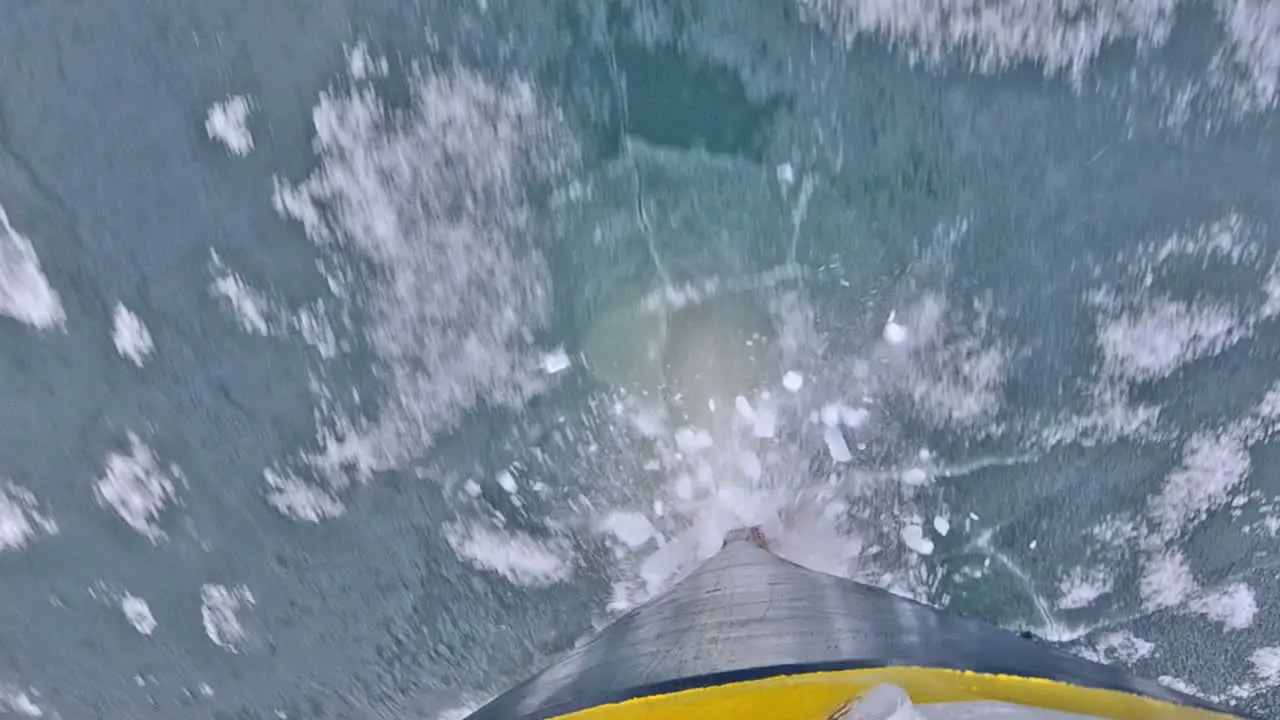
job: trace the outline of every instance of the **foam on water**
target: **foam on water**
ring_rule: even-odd
[[[1115,257],[1098,260],[1092,290],[1077,300],[1093,320],[1095,367],[1079,394],[1030,418],[1017,415],[1005,393],[1021,348],[994,328],[1005,309],[984,297],[914,277],[868,320],[870,335],[852,355],[826,357],[830,333],[797,272],[719,267],[692,278],[670,279],[635,299],[635,314],[692,312],[736,294],[765,299],[780,364],[763,381],[710,400],[697,420],[642,394],[611,386],[594,396],[578,417],[545,418],[570,446],[553,462],[579,482],[561,496],[511,467],[447,483],[459,510],[443,534],[462,562],[519,587],[544,587],[570,581],[582,571],[581,535],[603,543],[614,556],[612,614],[652,597],[718,550],[727,530],[759,525],[776,552],[802,564],[926,599],[958,547],[986,558],[977,578],[993,564],[1024,586],[1043,624],[1036,632],[1103,661],[1129,663],[1158,656],[1153,644],[1117,627],[1136,617],[1109,614],[1123,594],[1112,567],[1130,566],[1137,578],[1135,612],[1195,615],[1230,633],[1250,628],[1260,613],[1254,590],[1244,578],[1212,579],[1183,545],[1215,514],[1256,500],[1249,486],[1253,448],[1272,437],[1280,414],[1280,389],[1260,399],[1254,413],[1210,427],[1181,430],[1143,389],[1245,345],[1280,314],[1280,272],[1260,233],[1240,215],[1229,216],[1161,239],[1137,239]],[[315,448],[264,471],[270,503],[298,520],[318,521],[342,515],[347,483],[384,469],[407,469],[476,406],[519,405],[556,382],[590,371],[575,347],[540,347],[534,335],[549,319],[551,286],[542,255],[528,239],[531,210],[523,188],[558,171],[571,150],[557,113],[527,80],[455,67],[425,69],[414,78],[410,105],[391,109],[363,82],[379,64],[353,50],[349,82],[325,94],[313,114],[318,167],[297,185],[281,181],[274,200],[320,250],[332,296],[305,311],[323,332],[312,373],[319,412]],[[1104,518],[1083,534],[1101,549],[1078,566],[1037,578],[1017,556],[1038,540],[1003,549],[976,513],[953,514],[939,486],[988,467],[1021,463],[1039,453],[1118,440],[1177,448],[1174,464],[1135,513]],[[840,27],[886,32],[930,58],[972,44],[983,70],[1028,58],[1077,75],[1106,45],[1125,38],[1162,43],[1172,21],[1172,5],[1126,5],[1073,16],[1060,4],[1000,10],[963,4],[959,14],[930,15],[934,6],[841,6]],[[214,291],[249,333],[306,335],[302,315],[249,286],[214,255]],[[955,437],[1019,441],[1027,455],[943,458],[900,435],[903,419]],[[328,379],[328,361],[341,360],[354,342],[373,350],[380,395],[372,412]],[[1225,270],[1257,280],[1257,292],[1234,296],[1186,290],[1187,268]],[[510,514],[543,500],[557,508],[539,530],[516,529]],[[1254,679],[1218,694],[1270,688],[1266,653],[1259,650]],[[1063,623],[1058,615],[1089,609],[1109,613],[1096,624]],[[965,240],[963,221],[938,229],[946,247]],[[768,180],[785,191],[800,182],[790,167]],[[544,449],[514,449],[515,461],[536,465]],[[836,2],[805,2],[811,12],[836,13]],[[599,183],[583,182],[578,199],[602,191]],[[1023,20],[1032,31],[1007,34]],[[1280,519],[1280,499],[1265,507]]]
[[[1245,82],[1239,90],[1242,102],[1261,107],[1272,107],[1280,96],[1280,6],[1269,0],[1224,0],[1216,4],[1229,40],[1229,53],[1232,64],[1245,76]]]
[[[547,376],[536,359],[533,335],[549,317],[549,287],[543,260],[526,236],[527,213],[524,192],[539,177],[553,172],[574,153],[557,111],[540,100],[533,86],[522,77],[491,78],[464,67],[423,68],[414,75],[410,107],[391,110],[361,81],[370,67],[358,50],[350,54],[354,70],[349,86],[324,93],[313,113],[318,168],[297,185],[280,181],[274,199],[279,212],[298,221],[325,255],[324,269],[342,316],[355,312],[367,318],[362,340],[374,351],[383,388],[378,411],[371,418],[334,404],[326,408],[317,439],[320,448],[303,460],[336,488],[379,469],[394,468],[431,448],[437,435],[448,430],[476,403],[515,407],[544,386]]]
[[[450,545],[459,556],[478,569],[496,573],[513,584],[526,587],[543,587],[570,580],[573,576],[573,565],[568,550],[555,541],[543,541],[521,532],[485,526],[478,522],[459,522],[446,528],[445,535]]]
[[[883,35],[904,50],[912,61],[933,65],[955,60],[978,72],[997,73],[1022,62],[1036,63],[1049,75],[1065,74],[1079,89],[1091,65],[1110,46],[1133,44],[1142,52],[1166,44],[1177,21],[1184,21],[1179,7],[1192,5],[1178,0],[1002,0],[998,2],[972,0],[794,0],[805,17],[851,44],[862,36]],[[1280,97],[1280,10],[1271,0],[1222,0],[1211,4],[1217,15],[1217,28],[1225,41],[1192,84],[1174,88],[1170,112],[1185,117],[1191,98],[1223,88],[1238,110],[1271,108]]]
[[[1106,568],[1098,567],[1091,568],[1075,567],[1059,583],[1060,598],[1057,604],[1058,608],[1064,610],[1080,609],[1089,606],[1101,597],[1113,590],[1113,576]]]
[[[1127,632],[1107,632],[1100,635],[1092,647],[1080,650],[1081,655],[1096,662],[1132,664],[1152,654],[1155,650],[1154,644]]]
[[[264,471],[264,479],[268,487],[267,500],[270,505],[283,515],[299,521],[314,522],[339,517],[347,511],[344,503],[324,488],[304,482],[287,469],[280,470],[269,468]]]
[[[1172,28],[1177,0],[1117,0],[1113,2],[1089,2],[1086,11],[1077,0],[1011,0],[1004,2],[983,2],[976,0],[883,0],[868,2],[861,0],[796,0],[810,18],[834,30],[850,41],[861,34],[882,34],[903,45],[914,60],[937,63],[947,55],[960,56],[978,71],[995,72],[1022,61],[1042,62],[1047,72],[1066,71],[1077,79],[1106,46],[1126,39],[1148,45],[1163,43]]]
[[[45,276],[31,240],[12,226],[4,208],[0,205],[0,313],[35,328],[44,330],[63,326],[66,318],[60,298]]]
[[[633,445],[624,451],[645,453],[645,467],[660,479],[643,494],[632,493],[632,508],[606,512],[596,527],[613,545],[619,572],[610,609],[617,612],[643,602],[716,552],[729,529],[758,525],[776,553],[803,565],[842,576],[864,579],[910,596],[923,596],[925,574],[918,558],[932,554],[936,541],[953,530],[941,515],[928,524],[914,508],[912,496],[930,482],[925,466],[877,470],[863,439],[883,430],[864,405],[875,402],[872,386],[891,392],[901,383],[936,382],[943,333],[940,319],[920,319],[929,313],[905,313],[907,334],[922,341],[911,353],[901,355],[897,336],[869,347],[867,357],[879,357],[877,380],[836,391],[850,365],[813,365],[810,373],[789,371],[765,386],[745,390],[730,406],[714,408],[710,422],[717,431],[687,426],[641,398],[627,398],[613,406],[614,431],[637,428],[648,443],[645,451]],[[902,460],[934,468],[936,459],[926,449],[908,453]],[[775,319],[780,329],[805,324],[793,317]],[[814,458],[825,458],[828,471],[813,474]],[[891,498],[895,508],[885,513],[884,500]],[[958,331],[949,340],[968,343]],[[878,510],[854,509],[871,502]]]
[[[210,294],[226,303],[234,318],[245,331],[259,335],[267,335],[272,330],[268,318],[274,314],[269,302],[260,291],[253,289],[239,276],[228,269],[216,251],[210,250],[210,271],[214,278],[210,286]]]
[[[1189,604],[1190,610],[1221,624],[1224,630],[1229,631],[1241,630],[1253,624],[1258,608],[1252,589],[1243,582],[1235,582],[1214,592],[1196,597]]]
[[[547,318],[549,285],[540,255],[520,237],[526,218],[521,180],[554,171],[569,154],[555,110],[539,100],[534,87],[518,77],[495,80],[459,67],[424,70],[416,78],[409,108],[390,110],[359,80],[367,75],[368,62],[358,50],[351,52],[351,84],[325,94],[314,112],[319,168],[296,186],[281,181],[275,199],[280,212],[298,220],[327,258],[324,269],[340,305],[370,315],[365,339],[376,353],[386,395],[374,417],[352,414],[325,384],[323,365],[316,377],[322,407],[317,451],[302,459],[328,481],[316,487],[285,462],[266,471],[270,501],[281,513],[313,522],[340,514],[348,470],[361,480],[374,470],[402,467],[478,402],[518,405],[546,381],[573,368],[563,350],[538,350],[530,336]],[[796,273],[772,270],[745,279],[733,272],[672,286],[639,300],[640,311],[682,312],[714,300],[721,293],[766,292],[781,336],[779,344],[800,362],[764,387],[744,387],[732,404],[708,401],[708,411],[730,426],[729,432],[680,424],[631,398],[618,403],[606,434],[639,433],[649,450],[635,454],[667,479],[653,492],[627,493],[637,502],[598,514],[592,527],[617,546],[620,579],[614,609],[634,605],[715,551],[727,530],[746,524],[764,525],[776,549],[808,564],[846,575],[863,551],[890,557],[885,566],[908,568],[914,561],[902,556],[899,518],[889,518],[867,536],[883,537],[881,548],[853,530],[847,499],[850,483],[897,496],[927,486],[932,463],[883,474],[864,473],[866,444],[856,436],[877,431],[876,412],[864,399],[879,393],[860,381],[809,370],[820,347],[806,298],[789,289]],[[893,317],[895,331],[862,362],[887,368],[878,385],[909,392],[941,421],[978,418],[996,409],[1003,353],[940,319],[944,298],[930,294]],[[514,531],[500,517],[458,520],[445,532],[450,544],[466,562],[522,585],[545,585],[570,578],[575,561],[568,545]],[[279,314],[214,256],[215,287],[251,333],[273,334]],[[633,478],[596,477],[601,495],[579,498],[586,508],[630,485]],[[817,452],[845,470],[814,478],[806,469]],[[824,407],[838,422],[811,427],[804,418]],[[364,282],[349,257],[377,268],[378,282]],[[884,583],[902,589],[916,582],[892,572]],[[851,382],[861,388],[827,399],[821,394]],[[468,503],[480,500],[470,483],[460,487]],[[507,487],[498,482],[519,507],[523,490]],[[858,572],[877,575],[876,563],[865,562]]]

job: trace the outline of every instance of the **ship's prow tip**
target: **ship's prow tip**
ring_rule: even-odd
[[[769,550],[769,543],[762,530],[759,526],[752,526],[750,527],[736,528],[727,534],[724,541],[724,545],[728,545],[735,542],[747,542],[765,550]]]

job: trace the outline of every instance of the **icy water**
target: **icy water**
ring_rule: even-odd
[[[88,3],[8,2],[0,29],[0,717],[62,718],[457,718],[710,555],[727,528],[759,523],[785,556],[1037,636],[1264,718],[1280,714],[1280,459],[1273,439],[1280,424],[1280,5],[1259,0],[1038,2],[792,0],[726,5],[713,2],[142,2],[120,11]]]

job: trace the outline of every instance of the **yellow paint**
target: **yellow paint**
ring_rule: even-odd
[[[892,684],[904,689],[916,704],[989,700],[1125,720],[1199,720],[1232,716],[1194,708],[1173,705],[1128,693],[1085,688],[1043,679],[918,667],[890,667],[884,668],[821,672],[765,678],[635,699],[615,704],[603,705],[561,716],[555,720],[696,720],[700,718],[731,718],[738,720],[826,720],[863,691],[880,684]]]

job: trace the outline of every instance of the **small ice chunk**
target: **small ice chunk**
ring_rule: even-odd
[[[704,461],[697,464],[695,479],[698,485],[705,489],[709,489],[715,487],[715,474],[713,469],[710,464]]]
[[[692,477],[687,474],[681,474],[676,478],[674,491],[678,499],[686,501],[692,499],[694,487],[694,482]]]
[[[738,466],[744,476],[751,480],[758,480],[762,475],[762,465],[757,455],[749,451],[743,452],[738,456]]]
[[[470,496],[474,498],[480,496],[482,492],[481,486],[473,480],[469,479],[463,484],[463,490]]]
[[[713,441],[711,437],[707,432],[693,428],[683,427],[675,432],[676,447],[681,453],[690,454],[712,447]]]
[[[898,345],[906,342],[908,335],[908,331],[906,327],[900,324],[895,321],[895,313],[891,312],[883,331],[883,337],[886,342],[893,345]]]
[[[133,596],[126,593],[121,600],[121,608],[128,621],[138,632],[146,636],[150,636],[158,624],[155,620],[147,603],[144,599]]]
[[[940,536],[945,537],[948,535],[951,528],[948,518],[939,515],[934,517],[933,524],[934,528]]]
[[[906,470],[901,473],[900,478],[901,482],[908,485],[917,486],[922,486],[928,484],[929,480],[928,473],[922,468],[915,467]]]
[[[864,408],[853,408],[841,405],[840,410],[840,418],[844,425],[850,428],[859,428],[866,424],[870,416],[870,412]]]
[[[563,349],[559,348],[544,355],[542,363],[543,369],[547,374],[556,374],[570,367],[571,363],[568,356]]]
[[[665,516],[665,503],[661,500],[654,500],[652,504],[653,512],[655,516],[660,518]]]
[[[1036,540],[1032,540],[1029,544],[1028,546],[1030,550],[1034,550],[1036,549],[1038,545],[1038,541]]]
[[[632,549],[636,549],[647,543],[655,534],[655,529],[649,520],[641,513],[630,511],[616,511],[609,514],[602,523],[602,528],[611,533],[620,541]]]
[[[497,481],[504,491],[510,494],[516,494],[519,488],[515,479],[509,471],[504,470],[497,475]]]
[[[802,388],[804,381],[803,375],[795,371],[787,371],[783,376],[782,382],[784,389],[793,393],[797,392]]]
[[[755,412],[750,403],[744,396],[737,396],[735,399],[735,408],[738,414],[744,419],[748,421],[754,420],[755,416]]]
[[[900,534],[904,542],[909,549],[921,555],[930,555],[933,551],[934,547],[934,543],[924,536],[924,531],[921,525],[913,523],[905,526],[901,529]]]
[[[785,186],[791,185],[794,181],[794,170],[790,163],[785,162],[778,165],[776,169],[776,176],[779,183]]]
[[[831,456],[834,462],[839,463],[844,463],[852,460],[852,455],[840,429],[837,427],[827,427],[824,432],[824,440]]]
[[[840,423],[840,413],[841,409],[839,405],[835,404],[828,404],[823,407],[820,412],[820,417],[823,424],[829,427],[834,427]]]
[[[969,518],[974,521],[978,521],[980,519],[978,515],[976,513],[970,512],[968,515]]]
[[[771,408],[765,407],[760,407],[757,412],[755,420],[753,424],[753,434],[756,438],[765,439],[775,437],[777,420],[775,414]]]

